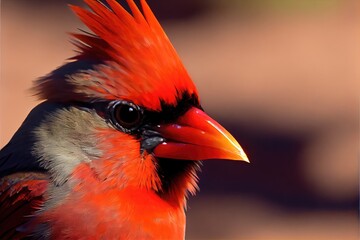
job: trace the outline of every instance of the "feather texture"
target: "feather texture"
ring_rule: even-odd
[[[97,0],[84,0],[90,10],[75,6],[69,6],[92,32],[73,33],[72,37],[78,54],[67,63],[35,82],[34,90],[44,101],[33,110],[9,143],[0,152],[0,239],[17,239],[25,236],[56,239],[184,239],[186,198],[189,193],[194,194],[197,189],[197,172],[200,166],[199,160],[219,158],[247,161],[247,157],[235,139],[219,124],[202,111],[196,88],[166,35],[145,1],[140,0],[142,10],[131,0],[127,0],[131,12],[127,12],[116,0],[105,0],[105,5]]]
[[[31,218],[36,210],[40,209],[44,201],[44,194],[47,188],[48,182],[46,175],[38,173],[16,173],[18,174],[13,174],[1,179],[0,184],[0,239],[19,239],[26,236],[30,232],[32,232],[31,225]]]
[[[119,99],[130,100],[139,105],[151,110],[161,111],[161,102],[171,105],[175,105],[185,92],[189,95],[198,96],[196,88],[189,76],[171,43],[145,1],[141,1],[143,14],[132,0],[127,1],[132,13],[128,13],[121,5],[114,0],[107,0],[110,9],[98,1],[92,0],[84,0],[92,11],[89,11],[77,6],[69,6],[93,33],[72,33],[75,45],[80,53],[72,59],[77,62],[92,61],[98,61],[85,69],[74,69],[59,76],[59,71],[55,71],[37,81],[34,89],[41,98],[62,101],[80,101],[106,99],[106,100]]]

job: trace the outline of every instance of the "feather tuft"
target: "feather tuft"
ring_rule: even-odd
[[[46,76],[36,81],[34,89],[41,98],[65,102],[72,101],[107,100],[120,99],[129,100],[148,109],[161,111],[161,101],[171,105],[176,105],[178,100],[185,92],[191,95],[198,96],[196,88],[173,47],[145,0],[141,1],[142,12],[132,0],[126,0],[132,12],[127,12],[116,0],[106,0],[107,6],[99,1],[93,0],[84,0],[91,10],[84,9],[78,6],[70,5],[70,7],[79,18],[92,32],[72,33],[73,42],[77,49],[78,54],[71,59],[78,62],[97,62],[98,64],[77,69],[62,75],[60,70],[63,66]],[[104,92],[103,89],[108,87],[112,90]],[[57,86],[62,86],[61,90]]]

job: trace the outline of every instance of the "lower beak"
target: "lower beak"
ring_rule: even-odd
[[[245,153],[239,144],[229,132],[218,123],[198,108],[192,107],[174,123],[168,124],[158,125],[155,130],[161,134],[165,139],[165,141],[157,146],[153,151],[156,157],[164,158],[190,160],[221,159],[238,160],[249,161]]]

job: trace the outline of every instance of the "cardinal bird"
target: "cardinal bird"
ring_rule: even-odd
[[[146,2],[141,0],[139,8],[132,0],[127,0],[129,12],[114,0],[107,0],[103,3],[95,0],[84,0],[89,8],[85,9],[78,6],[69,6],[90,30],[71,34],[78,53],[63,65],[47,75],[35,81],[33,89],[43,102],[34,108],[10,141],[0,152],[0,239],[18,239],[27,237],[46,239],[185,239],[185,212],[187,195],[197,191],[197,172],[201,160],[211,159],[248,160],[243,150],[231,134],[204,112],[200,104],[198,92],[170,42]]]

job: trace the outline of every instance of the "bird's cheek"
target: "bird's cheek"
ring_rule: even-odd
[[[98,158],[93,160],[89,163],[91,167],[96,174],[99,178],[104,179],[119,178],[126,177],[124,173],[125,169],[131,164],[135,164],[141,160],[140,142],[133,136],[119,131],[111,128],[106,129],[99,129],[96,136],[97,140],[97,146],[102,154]]]

